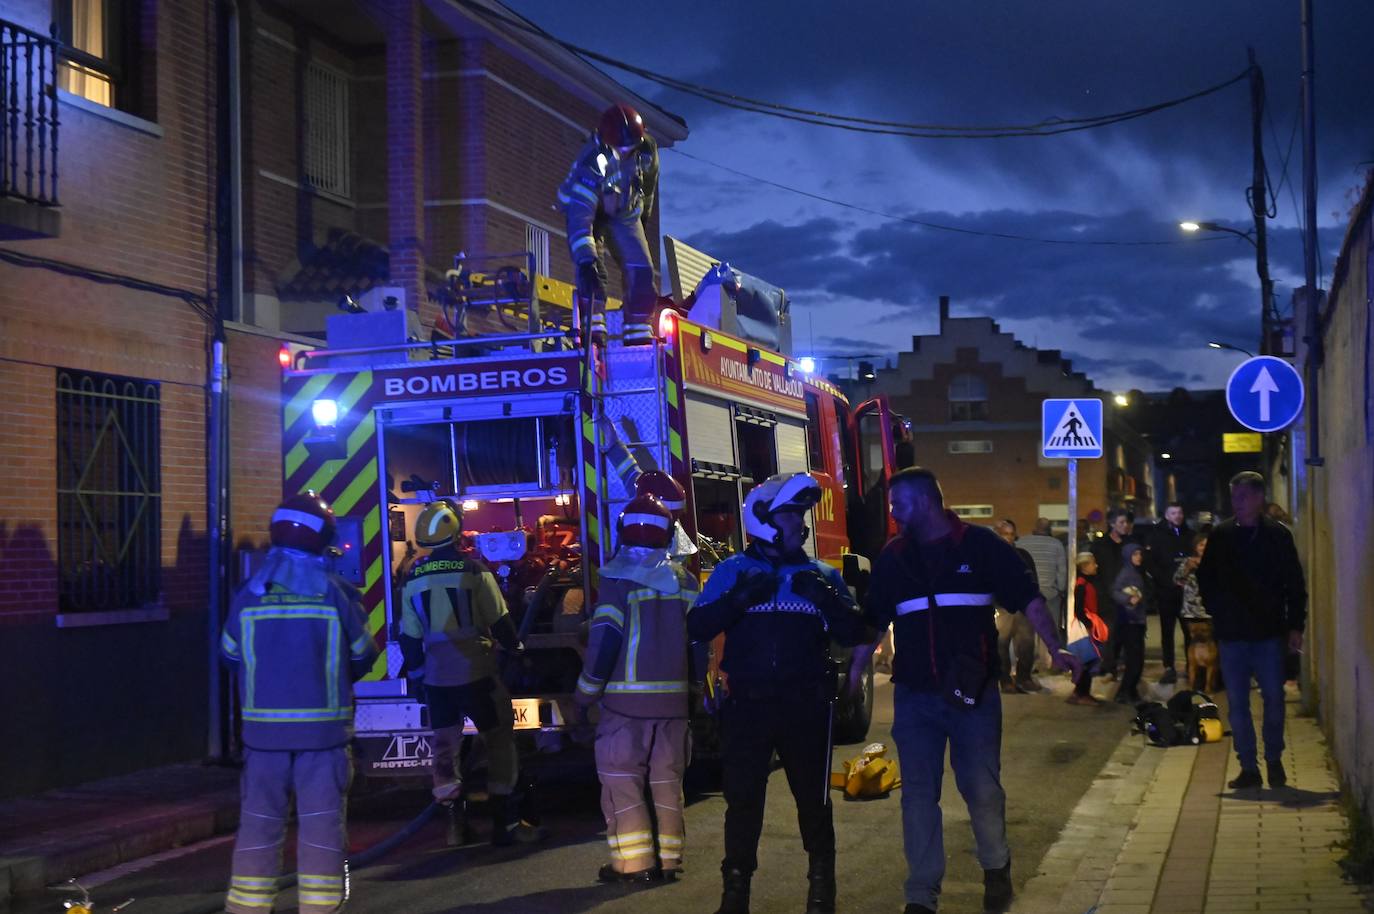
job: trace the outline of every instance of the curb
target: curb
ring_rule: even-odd
[[[21,855],[0,857],[0,908],[7,906],[10,898],[39,892],[73,877],[97,871],[159,852],[233,831],[238,825],[239,801],[237,791],[222,797],[114,823],[100,823],[88,831],[37,838],[31,848]]]

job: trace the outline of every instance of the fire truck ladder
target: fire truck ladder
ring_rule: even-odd
[[[613,531],[616,519],[624,506],[635,494],[613,465],[614,445],[617,441],[630,451],[641,471],[656,469],[671,471],[668,417],[665,391],[663,343],[657,340],[651,345],[623,346],[617,342],[621,314],[613,311],[607,318],[613,340],[605,351],[606,371],[595,377],[593,391],[594,442],[597,453],[596,473],[603,482],[601,499],[603,531]],[[613,532],[600,538],[598,567],[612,557],[614,547]]]

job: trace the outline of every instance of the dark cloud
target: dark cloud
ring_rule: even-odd
[[[552,0],[506,0],[513,7],[560,36],[675,76],[763,99],[869,117],[951,124],[996,124],[1103,114],[1189,93],[1244,70],[1252,46],[1265,72],[1268,110],[1263,129],[1268,168],[1277,198],[1269,256],[1275,277],[1292,284],[1303,276],[1297,205],[1301,198],[1301,142],[1291,143],[1299,106],[1299,13],[1296,5],[1235,0],[1091,5],[1078,0],[991,4],[882,0],[847,6],[814,0],[587,6]],[[1015,327],[1034,326],[1037,343],[1096,359],[1099,371],[1140,372],[1140,386],[1158,386],[1214,371],[1175,364],[1169,352],[1211,335],[1241,341],[1257,337],[1258,303],[1251,247],[1235,238],[1164,247],[1067,247],[947,234],[834,207],[683,158],[664,154],[664,229],[786,289],[826,336],[900,341],[930,331],[937,295],[952,295],[956,313],[986,314]],[[1252,151],[1249,94],[1243,82],[1204,99],[1112,127],[1059,137],[977,141],[895,139],[817,128],[730,110],[612,73],[688,120],[692,133],[682,151],[781,183],[880,210],[977,230],[1051,237],[1176,239],[1179,218],[1212,219],[1244,229]],[[1329,277],[1350,203],[1347,193],[1374,157],[1374,129],[1365,88],[1374,83],[1374,59],[1365,46],[1374,27],[1374,4],[1333,2],[1316,7],[1318,162],[1324,279]],[[1285,305],[1293,287],[1280,284],[1277,297]]]

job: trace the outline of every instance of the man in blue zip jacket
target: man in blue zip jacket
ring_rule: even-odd
[[[354,716],[352,684],[369,670],[378,653],[359,606],[357,591],[327,569],[325,551],[334,538],[336,525],[330,505],[312,491],[288,497],[273,513],[270,525],[271,548],[261,568],[235,596],[221,639],[221,652],[237,669],[244,750],[240,825],[235,846],[226,910],[232,914],[258,914],[272,910],[292,793],[296,796],[299,908],[302,914],[325,914],[339,909],[346,899],[345,860],[347,850],[344,802],[351,777],[350,743]]]
[[[879,554],[865,599],[865,617],[877,628],[893,624],[895,642],[893,735],[901,764],[904,846],[908,867],[905,914],[935,914],[945,868],[940,797],[947,744],[957,786],[967,805],[980,863],[984,870],[984,910],[990,912],[1005,911],[1012,899],[1012,885],[1005,822],[1005,795],[1000,780],[1001,716],[994,604],[1010,612],[1023,612],[1049,649],[1054,666],[1081,675],[1081,663],[1064,649],[1035,577],[1010,546],[988,528],[967,525],[944,507],[943,494],[933,471],[913,466],[894,474],[888,483],[892,514],[902,531]],[[870,651],[857,651],[853,669],[858,670]]]
[[[808,532],[804,515],[822,496],[818,483],[806,473],[774,475],[750,491],[744,503],[745,528],[752,540],[747,549],[716,566],[688,616],[688,634],[694,641],[706,643],[724,631],[726,638],[721,667],[727,676],[728,698],[721,710],[724,794],[726,801],[722,901],[717,914],[748,914],[751,876],[757,867],[757,848],[763,824],[766,786],[774,750],[782,763],[796,804],[802,840],[809,857],[807,914],[832,914],[835,910],[835,840],[829,794],[830,740],[836,676],[830,664],[830,641],[849,647],[873,640],[876,632],[866,626],[839,572],[803,552]]]

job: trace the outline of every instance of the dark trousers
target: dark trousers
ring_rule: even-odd
[[[831,702],[815,699],[781,698],[758,700],[736,697],[726,703],[720,716],[723,745],[723,786],[726,803],[723,870],[736,869],[750,875],[757,867],[757,849],[763,825],[767,784],[773,751],[777,751],[795,802],[803,846],[808,854],[834,857],[835,845],[832,809],[829,798],[829,776],[831,757]]]
[[[1175,629],[1178,622],[1181,605],[1181,592],[1171,593],[1166,590],[1158,599],[1158,614],[1160,629],[1163,667],[1171,670],[1175,665]],[[1185,633],[1185,650],[1186,648],[1186,631]]]
[[[1143,671],[1146,625],[1142,623],[1130,623],[1118,621],[1120,648],[1124,665],[1119,692],[1134,699],[1139,693],[1139,685]]]

